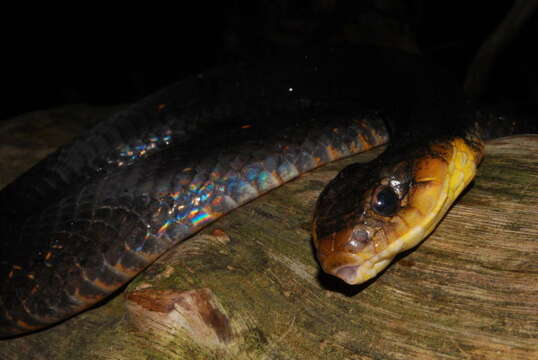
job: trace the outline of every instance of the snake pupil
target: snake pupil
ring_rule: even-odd
[[[384,186],[375,192],[372,203],[372,209],[377,213],[382,216],[391,216],[395,214],[398,209],[399,205],[399,200],[397,195],[389,186]]]

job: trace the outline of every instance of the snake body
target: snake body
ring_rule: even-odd
[[[417,243],[433,228],[458,194],[472,178],[481,157],[481,139],[485,136],[483,123],[456,116],[464,106],[461,95],[417,58],[389,50],[348,48],[290,54],[265,63],[224,67],[186,80],[149,97],[117,114],[49,157],[0,192],[0,218],[2,229],[0,264],[0,336],[7,337],[34,331],[66,319],[102,300],[120,288],[167,250],[233,209],[316,167],[388,142],[390,129],[394,135],[402,124],[425,124],[432,120],[461,119],[449,126],[458,128],[458,132],[434,125],[436,132],[407,136],[365,171],[353,166],[343,171],[321,195],[315,215],[314,238],[321,265],[327,271],[351,283],[361,282],[373,276],[400,251]],[[381,187],[394,186],[398,203],[394,211],[413,207],[406,218],[399,213],[400,227],[393,213],[381,215],[371,211],[373,194],[394,197]],[[439,206],[419,200],[418,182],[431,185],[422,187],[425,194],[451,195]],[[440,210],[416,232],[410,218],[429,210]],[[458,170],[446,181],[432,178],[428,169],[434,168],[440,176],[447,173],[453,159]],[[401,150],[409,147],[413,149],[405,158]],[[448,190],[456,182],[457,191]],[[421,139],[433,136],[435,141]]]

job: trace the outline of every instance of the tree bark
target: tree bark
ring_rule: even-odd
[[[538,169],[538,136],[519,136],[492,141],[487,146],[487,155],[477,178],[430,237],[415,249],[401,256],[379,277],[362,286],[349,286],[321,272],[313,253],[310,234],[311,218],[317,196],[327,182],[344,166],[355,161],[368,161],[380,153],[379,149],[331,164],[306,175],[235,211],[167,253],[107,303],[41,332],[0,342],[0,359],[308,359],[319,358],[342,359],[538,359]],[[17,134],[28,129],[28,120],[19,119],[0,128],[2,169],[17,166],[13,159],[18,158],[27,165],[37,159],[27,157],[29,143]],[[52,132],[65,133],[65,127],[53,128]]]

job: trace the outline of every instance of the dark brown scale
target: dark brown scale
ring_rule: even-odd
[[[8,249],[12,256],[3,258],[3,269],[11,271],[15,265],[22,269],[2,284],[2,329],[6,335],[31,330],[62,319],[95,303],[115,290],[169,248],[229,210],[281,184],[281,180],[275,179],[268,181],[264,175],[285,170],[286,166],[300,169],[297,174],[323,164],[311,156],[326,146],[311,137],[308,130],[289,138],[292,146],[281,146],[279,150],[268,145],[277,141],[270,136],[254,140],[258,149],[270,149],[244,153],[242,142],[224,151],[219,149],[209,150],[202,145],[208,160],[202,167],[188,157],[187,151],[200,149],[191,144],[170,148],[125,168],[121,168],[84,186],[78,191],[46,209],[39,217],[30,218],[21,224],[20,232],[13,235],[17,240],[34,246],[23,249],[16,247]],[[376,114],[363,113],[352,117],[339,119],[320,119],[320,129],[327,133],[337,124],[345,131],[346,125],[352,130],[353,124],[366,121],[377,128],[383,124]],[[188,184],[178,184],[174,181],[184,169],[194,169],[194,175]],[[197,216],[181,216],[183,206],[188,208],[188,214],[210,210],[201,224]],[[230,197],[231,206],[222,208],[222,202],[213,203],[215,196]],[[234,180],[226,179],[225,174],[232,170],[238,177]],[[330,145],[349,147],[335,137]],[[385,143],[387,137],[377,138],[373,146]],[[285,133],[294,132],[295,127],[281,129]],[[238,189],[232,187],[231,181],[239,182]],[[348,140],[359,143],[356,134]],[[238,162],[229,160],[238,156],[242,159]],[[16,323],[13,319],[22,319],[23,323]],[[216,186],[224,187],[218,193]],[[30,278],[28,274],[40,274]]]
[[[420,72],[428,73],[427,66],[415,57],[390,50],[348,48],[323,51],[302,51],[253,65],[236,65],[215,70],[174,85],[113,116],[36,166],[0,192],[0,337],[12,336],[45,327],[67,318],[105,298],[140,272],[163,252],[224,214],[304,172],[332,160],[331,149],[342,156],[387,142],[386,121],[405,132],[400,124],[434,118],[448,118],[459,109],[462,100],[457,92],[445,89],[445,83],[430,75],[416,76]],[[334,218],[334,226],[346,222],[352,199],[374,181],[361,175],[358,184],[349,184],[348,175],[361,173],[361,166],[354,166],[344,171],[319,201]],[[338,198],[348,199],[338,205],[329,200]],[[429,99],[430,94],[444,94],[441,99]]]

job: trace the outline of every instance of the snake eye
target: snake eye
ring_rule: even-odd
[[[391,216],[395,214],[399,207],[399,199],[396,193],[391,187],[383,185],[377,188],[374,193],[372,200],[372,209],[377,213],[382,216]]]

